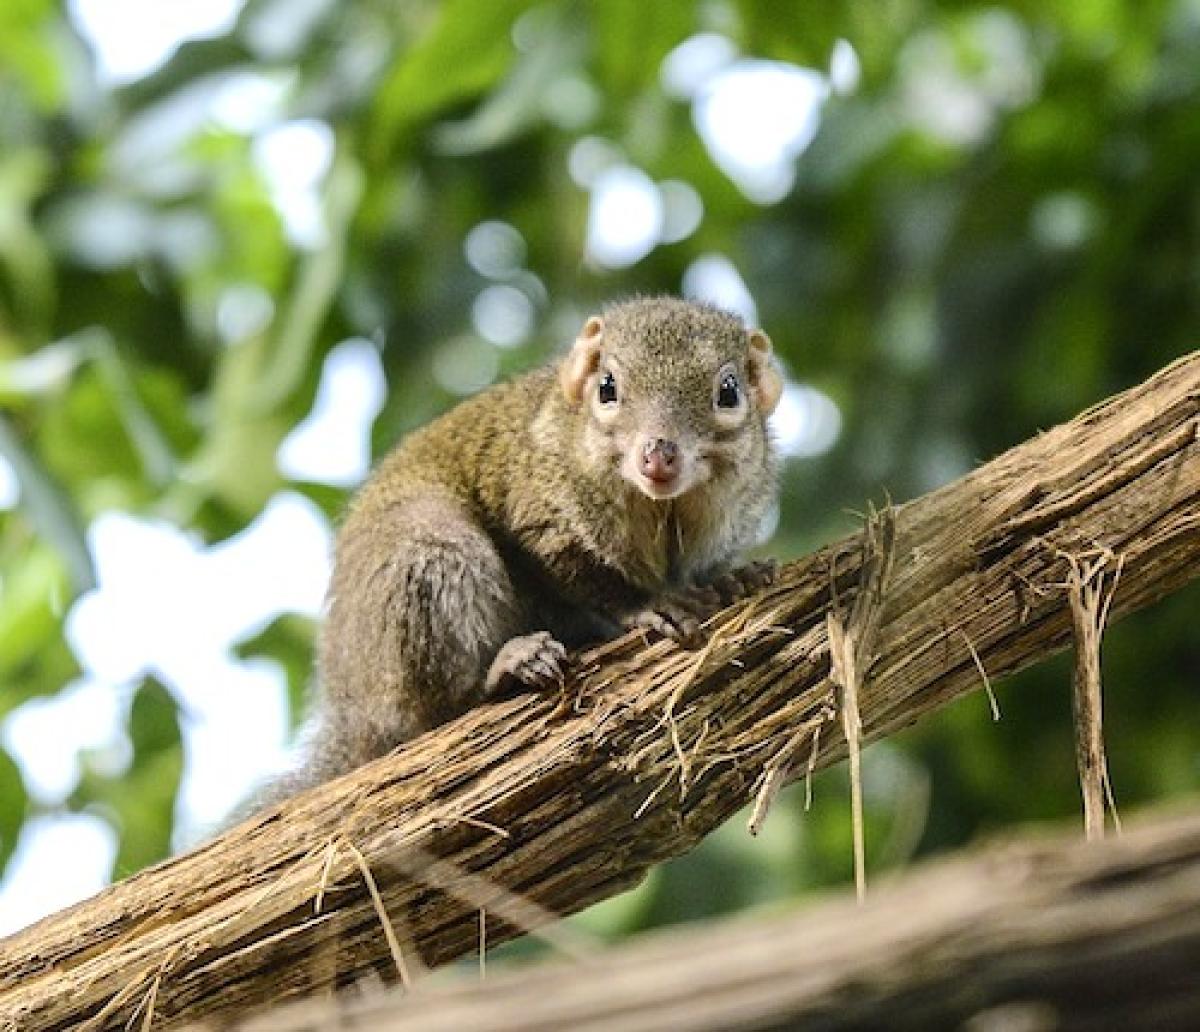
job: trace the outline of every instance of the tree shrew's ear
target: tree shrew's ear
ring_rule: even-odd
[[[783,379],[776,367],[771,363],[772,345],[770,339],[763,331],[756,329],[749,332],[749,369],[752,389],[756,392],[759,407],[766,414],[770,414],[775,408],[781,396],[783,387]]]
[[[598,369],[603,342],[603,320],[598,316],[591,316],[584,325],[560,368],[559,375],[561,389],[567,400],[573,404],[578,404],[583,397],[587,380]]]

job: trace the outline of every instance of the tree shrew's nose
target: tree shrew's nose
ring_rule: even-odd
[[[657,483],[666,483],[675,479],[679,471],[679,448],[675,442],[662,438],[654,438],[645,442],[641,450],[640,459],[640,470],[645,477]]]

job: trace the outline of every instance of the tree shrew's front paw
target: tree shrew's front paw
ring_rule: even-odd
[[[624,627],[647,629],[689,648],[697,648],[702,642],[701,625],[719,610],[770,585],[778,575],[778,564],[772,558],[752,562],[732,569],[707,584],[665,592],[652,599],[645,607],[632,613],[622,621]]]
[[[562,686],[565,680],[567,657],[566,648],[548,632],[541,631],[509,639],[501,648],[490,666],[485,682],[485,694],[491,696],[529,688],[543,690]]]
[[[756,560],[734,568],[715,579],[711,585],[720,595],[726,605],[753,594],[767,587],[774,582],[778,575],[779,565],[775,559]]]
[[[624,627],[647,629],[674,641],[687,648],[697,648],[702,642],[700,627],[705,620],[722,607],[722,599],[719,592],[709,586],[666,592],[654,598],[643,608],[634,612],[623,621]]]

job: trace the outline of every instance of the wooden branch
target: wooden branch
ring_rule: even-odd
[[[585,966],[555,961],[490,975],[484,983],[465,975],[410,995],[371,993],[295,1004],[236,1026],[242,1032],[307,1032],[314,1029],[501,1032],[585,1028],[594,1032],[665,1029],[711,1030],[817,1028],[824,1029],[1194,1029],[1200,1026],[1200,814],[1148,821],[1123,838],[1092,848],[1075,835],[991,845],[964,858],[932,863],[884,886],[861,908],[846,893],[798,913],[738,918],[647,935],[595,956]]]
[[[772,589],[719,615],[698,653],[629,636],[588,653],[564,700],[526,696],[481,708],[387,757],[256,818],[185,855],[147,870],[0,943],[0,1029],[124,1028],[133,1019],[160,1028],[207,1016],[227,1016],[354,981],[370,970],[396,978],[392,942],[433,966],[476,950],[482,905],[492,943],[517,933],[513,893],[525,898],[526,914],[573,912],[635,884],[653,864],[684,852],[749,801],[768,764],[791,742],[821,736],[820,766],[846,755],[833,699],[826,621],[832,590],[852,605],[865,550],[861,534],[788,566]],[[1123,565],[1111,618],[1159,599],[1200,574],[1200,354],[1193,353],[1146,382],[895,512],[895,563],[859,703],[865,742],[880,738],[982,685],[975,657],[994,679],[1070,644],[1065,556],[1109,548]],[[424,860],[437,860],[437,870],[472,872],[475,878],[428,876]]]

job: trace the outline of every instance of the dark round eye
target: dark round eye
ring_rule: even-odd
[[[607,372],[602,375],[598,385],[598,399],[601,404],[611,404],[617,402],[617,387],[615,379],[611,372]]]
[[[737,377],[730,371],[721,378],[717,393],[716,403],[719,408],[736,408],[740,402],[740,388]]]

